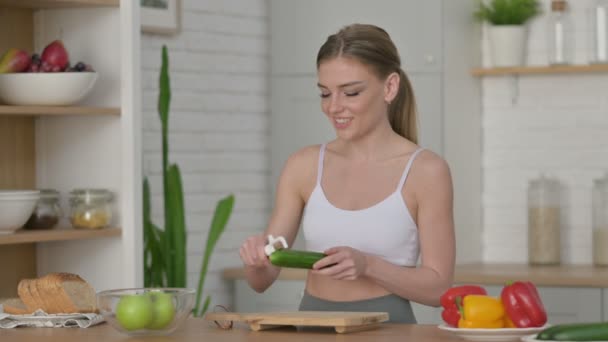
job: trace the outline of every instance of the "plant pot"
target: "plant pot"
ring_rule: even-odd
[[[490,54],[493,66],[498,67],[506,67],[521,66],[525,65],[526,47],[527,35],[526,26],[522,25],[498,25],[489,27],[489,34]]]

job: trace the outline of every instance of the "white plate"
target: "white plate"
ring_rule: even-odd
[[[520,341],[522,337],[537,333],[548,327],[548,324],[542,327],[528,328],[509,328],[487,329],[479,328],[481,329],[456,328],[441,324],[437,327],[441,330],[447,331],[454,335],[466,340],[473,341],[485,341],[489,342],[512,341]]]

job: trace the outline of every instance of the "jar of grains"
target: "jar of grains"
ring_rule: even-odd
[[[110,223],[112,218],[112,210],[111,206],[113,198],[112,194],[109,190],[103,189],[77,189],[70,192],[70,220],[74,228],[87,229],[98,229],[107,227]]]
[[[561,247],[560,232],[561,227],[560,220],[560,186],[559,181],[541,175],[541,177],[530,181],[528,189],[528,258],[530,264],[543,265],[560,264]]]
[[[595,180],[592,191],[592,208],[593,213],[592,217],[593,231],[593,261],[596,266],[608,266],[608,174],[603,178]]]

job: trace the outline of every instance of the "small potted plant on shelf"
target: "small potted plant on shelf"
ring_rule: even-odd
[[[502,67],[519,66],[525,64],[525,58],[527,38],[526,22],[540,13],[540,8],[538,0],[490,0],[488,1],[478,0],[478,6],[475,16],[478,20],[489,23],[488,29],[491,61],[494,67]]]

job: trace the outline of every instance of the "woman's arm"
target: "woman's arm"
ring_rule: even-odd
[[[414,191],[417,201],[417,224],[419,231],[421,254],[421,266],[416,268],[403,267],[390,263],[379,257],[365,254],[357,250],[346,247],[336,247],[325,252],[330,255],[314,265],[315,272],[339,279],[356,279],[363,276],[369,278],[387,290],[407,299],[427,305],[440,306],[439,298],[452,284],[455,259],[455,240],[453,216],[453,194],[451,177],[448,166],[442,159],[435,155],[426,153],[419,156],[416,165],[415,177],[409,178],[410,183],[415,180]],[[319,269],[335,262],[337,266]]]
[[[264,292],[276,279],[280,272],[280,268],[273,266],[264,253],[264,246],[267,242],[267,235],[283,236],[289,245],[293,244],[298,231],[305,202],[302,190],[306,182],[311,176],[308,171],[316,167],[311,156],[312,148],[306,148],[295,153],[288,159],[282,171],[277,187],[275,199],[275,205],[267,228],[263,235],[249,237],[241,247],[240,254],[245,266],[245,275],[250,286],[257,292]]]

